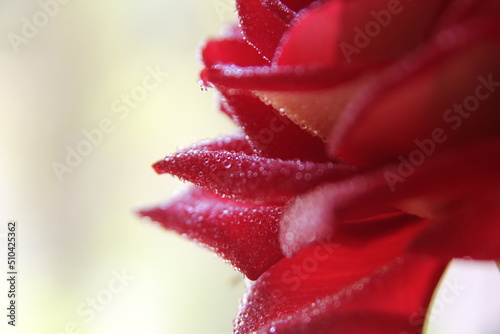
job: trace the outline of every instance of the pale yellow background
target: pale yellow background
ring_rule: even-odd
[[[134,208],[165,201],[182,183],[168,176],[157,176],[149,165],[180,146],[233,131],[233,125],[217,110],[213,92],[202,92],[198,80],[199,64],[196,51],[203,39],[218,32],[222,25],[234,18],[231,0],[140,0],[71,0],[26,44],[16,54],[8,38],[9,32],[20,34],[24,17],[30,18],[41,9],[36,0],[0,1],[0,232],[4,234],[8,219],[16,219],[19,225],[18,240],[19,299],[18,326],[14,329],[6,326],[5,311],[0,311],[0,333],[44,334],[67,333],[66,326],[74,322],[83,333],[213,334],[230,332],[243,288],[241,276],[210,253],[164,230],[138,219],[133,212]],[[51,166],[53,161],[64,163],[67,144],[73,148],[83,139],[82,131],[96,128],[104,117],[111,119],[115,127],[81,164],[59,182]],[[124,119],[111,111],[111,103],[141,83],[148,66],[168,72],[170,76]],[[107,287],[115,270],[128,272],[134,278],[91,322],[77,312],[78,306]],[[0,309],[4,310],[6,301],[5,270],[5,240],[1,240]]]

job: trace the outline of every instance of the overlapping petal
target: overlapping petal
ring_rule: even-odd
[[[240,133],[236,133],[231,135],[226,136],[222,136],[215,139],[209,139],[202,141],[190,146],[190,150],[209,151],[219,151],[236,152],[246,154],[251,154],[255,153],[253,149],[247,139],[245,135]],[[181,151],[186,150],[181,148]]]
[[[260,203],[284,203],[291,198],[311,189],[322,182],[333,181],[353,175],[353,168],[339,163],[326,162],[322,163],[266,158],[259,155],[227,150],[223,148],[212,150],[215,144],[207,143],[203,146],[198,144],[192,148],[188,148],[157,162],[154,167],[158,173],[169,173],[198,186],[209,190],[223,197]]]
[[[279,52],[276,56],[275,60],[278,65],[318,64],[329,65],[341,63],[345,65],[370,60],[392,60],[397,59],[417,47],[428,38],[439,18],[439,14],[448,6],[449,0],[432,1],[402,2],[379,0],[366,1],[362,0],[338,0],[326,2],[323,6],[318,6],[302,12],[281,40]]]
[[[500,13],[500,3],[495,0],[452,0],[446,9],[442,12],[441,16],[436,25],[434,31],[437,32],[448,29],[455,25],[460,24],[470,19],[481,17],[486,17]]]
[[[500,198],[500,185],[493,189],[485,189],[481,192],[477,191],[472,197],[460,203],[451,211],[442,217],[438,217],[428,226],[422,232],[411,244],[410,249],[415,252],[437,256],[447,259],[465,257],[477,260],[493,260],[498,262],[500,258],[500,210],[498,206]]]
[[[195,187],[173,200],[155,208],[140,210],[140,216],[147,217],[159,224],[207,247],[226,260],[250,279],[255,280],[266,270],[283,257],[278,243],[278,222],[282,212],[282,207],[270,205],[258,205],[230,200],[221,198],[207,191]]]
[[[275,56],[274,63],[278,66],[307,66],[338,67],[349,68],[354,64],[377,63],[390,63],[418,47],[430,34],[440,13],[447,5],[448,1],[416,2],[402,3],[383,0],[368,1],[357,0],[353,1],[330,1],[321,6],[316,6],[312,9],[303,11],[282,39],[279,50]],[[319,91],[306,91],[301,94],[279,91],[257,91],[256,94],[264,100],[272,103],[275,108],[281,108],[290,119],[326,140],[333,126],[350,101],[370,83],[377,84],[377,67],[370,66],[369,71],[363,71],[349,81],[343,82],[327,90]]]
[[[472,212],[479,207],[474,197],[480,194],[485,196],[483,205],[489,209],[484,209],[481,215],[481,226],[488,226],[488,238],[471,238],[467,247],[463,246],[466,237],[460,233],[456,234],[457,239],[453,241],[455,234],[449,233],[445,253],[440,253],[442,239],[434,238],[425,239],[430,243],[435,242],[435,246],[425,245],[434,250],[436,255],[461,257],[466,250],[475,254],[482,259],[489,255],[489,259],[500,259],[498,243],[500,232],[497,219],[499,210],[491,203],[498,197],[500,185],[496,177],[500,163],[500,141],[496,139],[484,141],[426,158],[422,151],[417,166],[413,156],[401,159],[399,163],[386,166],[373,172],[356,176],[349,180],[323,186],[295,200],[283,217],[280,240],[286,255],[290,255],[307,246],[308,243],[326,238],[339,223],[387,213],[396,207],[423,216],[432,217],[433,222],[429,227],[429,234],[442,236],[450,231],[456,224],[465,234],[468,229],[458,223],[464,221],[465,217],[471,218]],[[303,224],[305,220],[313,222],[307,225]],[[472,220],[466,226],[477,223]],[[461,218],[456,216],[466,214]]]
[[[295,12],[296,13],[300,12],[302,9],[306,8],[317,0],[282,0],[279,2],[281,2],[291,10]]]
[[[312,136],[281,114],[271,106],[265,104],[255,97],[249,94],[241,93],[225,93],[222,102],[222,110],[226,112],[246,134],[250,143],[257,153],[265,157],[285,159],[299,159],[307,161],[313,161],[324,162],[330,160],[327,156],[325,144],[317,137]]]
[[[217,65],[233,65],[246,67],[247,66],[266,66],[268,63],[252,46],[248,44],[239,28],[235,27],[232,27],[220,37],[216,39],[212,39],[207,41],[201,50],[202,61],[206,67],[211,67]]]
[[[241,27],[246,39],[250,45],[254,46],[259,53],[267,60],[271,61],[276,51],[276,49],[283,35],[299,11],[311,4],[315,0],[236,0],[236,5]]]
[[[250,44],[254,46],[261,55],[267,60],[271,60],[275,52],[277,46],[282,36],[287,29],[292,18],[293,13],[288,11],[285,5],[276,5],[276,1],[248,0],[237,0],[236,4],[241,27],[246,38]]]
[[[157,173],[169,173],[198,186],[159,207],[141,211],[142,215],[213,250],[254,281],[242,304],[234,333],[327,334],[418,334],[423,330],[410,319],[425,310],[449,259],[466,256],[483,260],[500,260],[500,211],[496,205],[500,197],[500,182],[497,177],[500,160],[500,93],[500,62],[500,3],[494,0],[389,1],[383,0],[236,0],[241,27],[232,27],[219,39],[208,41],[201,52],[205,67],[200,75],[205,85],[219,89],[222,109],[244,133],[196,144],[154,164]]]
[[[254,333],[366,333],[399,333],[404,330],[413,333],[420,333],[421,328],[413,327],[409,320],[411,315],[427,307],[435,287],[446,265],[444,262],[404,256],[407,243],[427,222],[407,215],[398,215],[390,219],[366,221],[340,227],[332,238],[322,243],[316,243],[298,253],[292,258],[285,258],[272,267],[255,282],[243,302],[243,307],[239,315],[235,332],[239,334]]]
[[[302,66],[252,66],[246,67],[227,64],[216,65],[202,69],[201,77],[205,85],[214,85],[221,90],[236,89],[240,89],[248,91],[281,91],[290,92],[323,90],[331,88],[355,78],[365,71],[373,71],[384,68],[389,63],[380,61],[360,64],[354,64],[348,67],[340,65],[327,67],[318,65]]]
[[[470,141],[482,137],[500,134],[500,115],[497,109],[500,102],[500,65],[496,56],[500,51],[500,26],[497,19],[471,21],[466,25],[455,27],[443,32],[422,51],[409,58],[397,63],[377,78],[377,82],[372,84],[364,93],[363,98],[355,101],[345,110],[331,134],[329,142],[332,154],[343,157],[350,163],[363,166],[372,166],[396,159],[399,154],[407,154],[414,149],[417,141],[433,138],[435,130],[443,132],[438,144],[438,150]]]

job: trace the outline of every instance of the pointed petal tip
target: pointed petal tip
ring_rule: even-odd
[[[155,208],[139,210],[139,215],[150,219],[168,230],[176,232],[181,235],[214,252],[251,280],[257,280],[267,269],[280,260],[283,256],[279,248],[278,235],[278,223],[282,210],[280,206],[263,206],[221,198],[208,191],[198,188],[190,188],[189,191],[183,193],[173,199]]]
[[[152,164],[151,166],[157,174],[162,174],[166,173],[165,170],[165,163],[164,159],[162,160],[160,160]]]

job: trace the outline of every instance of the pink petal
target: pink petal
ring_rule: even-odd
[[[466,26],[456,27],[442,33],[424,50],[394,65],[366,90],[362,97],[345,110],[332,132],[329,144],[333,155],[342,157],[352,164],[364,166],[373,166],[396,159],[399,154],[407,154],[416,148],[416,142],[432,138],[434,131],[444,131],[443,139],[438,146],[438,150],[482,137],[500,133],[500,121],[497,110],[500,103],[500,95],[497,87],[500,77],[500,64],[496,55],[500,52],[500,26],[496,20],[472,21]],[[456,107],[468,103],[462,110],[464,114],[454,111]]]
[[[406,330],[410,333],[420,333],[421,328],[411,327],[410,316],[426,308],[446,264],[428,259],[423,260],[411,257],[403,258],[405,246],[426,223],[410,216],[399,216],[391,220],[381,221],[363,222],[341,227],[328,242],[312,245],[290,258],[283,259],[272,267],[253,284],[243,302],[234,333],[243,334],[256,332],[261,333],[339,333],[347,334],[372,333],[399,333]]]
[[[159,173],[169,173],[198,186],[209,190],[223,197],[246,201],[262,203],[283,203],[292,197],[302,193],[325,181],[337,180],[351,175],[354,170],[350,167],[330,162],[321,163],[307,162],[296,160],[286,160],[266,158],[256,155],[251,155],[240,152],[233,152],[222,149],[218,150],[207,150],[202,147],[213,147],[213,144],[208,143],[203,146],[197,145],[192,148],[185,149],[158,162],[153,167]]]
[[[155,208],[141,210],[140,215],[159,223],[164,227],[197,242],[210,249],[226,260],[250,279],[255,280],[282,257],[278,242],[278,222],[282,212],[282,208],[278,206],[255,205],[250,203],[238,202],[228,199],[223,199],[205,190],[194,188],[173,200]]]

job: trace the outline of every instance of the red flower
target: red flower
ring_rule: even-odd
[[[428,307],[431,296],[449,260],[465,256],[485,260],[500,260],[500,182],[497,176],[500,159],[500,2],[492,0],[409,1],[405,0],[341,0],[319,1],[295,0],[236,0],[241,26],[231,28],[221,38],[209,41],[203,49],[203,81],[221,92],[221,109],[242,129],[243,133],[199,144],[155,163],[157,173],[169,173],[196,184],[190,191],[160,207],[142,211],[141,214],[210,248],[254,281],[249,288],[236,323],[235,333],[420,333],[422,328],[409,319]]]

